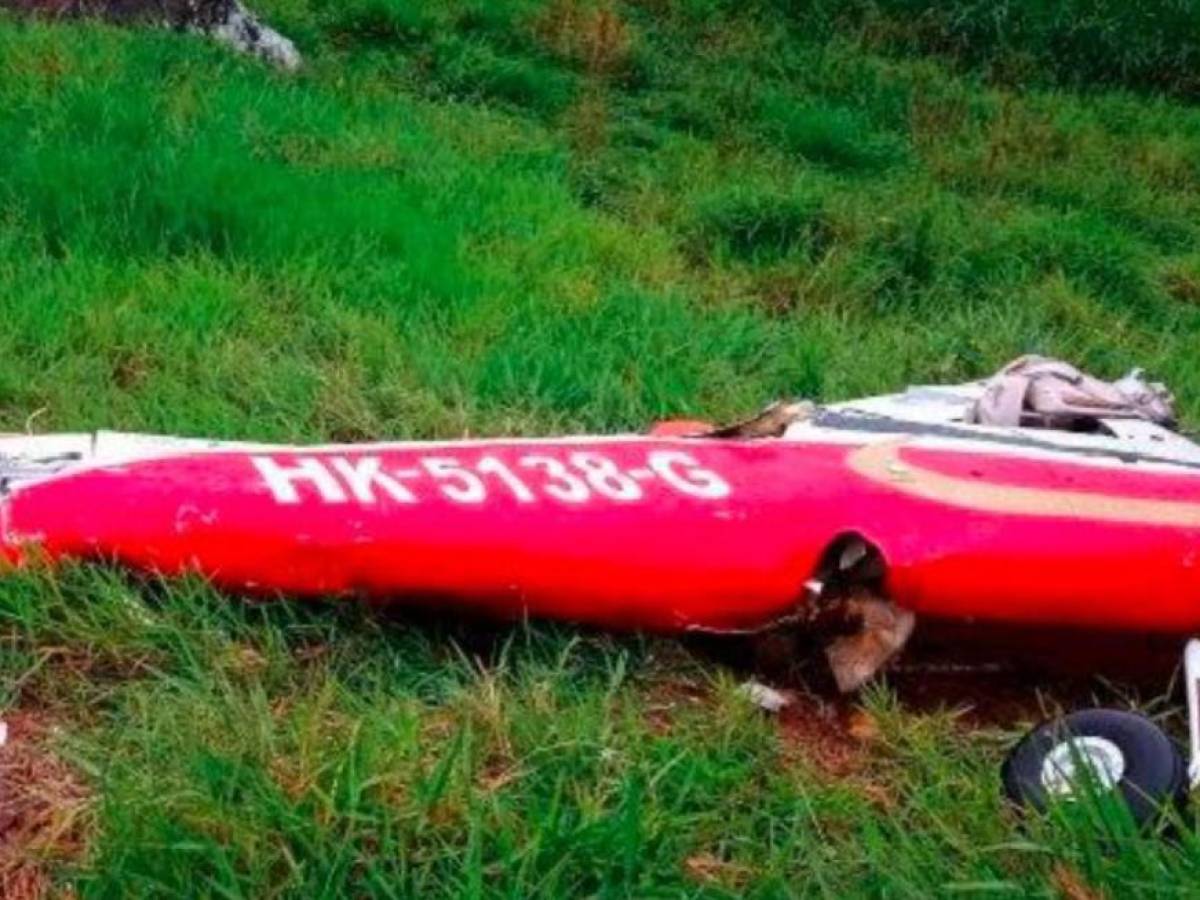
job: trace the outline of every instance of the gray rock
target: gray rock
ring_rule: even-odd
[[[54,18],[96,17],[118,24],[152,23],[178,30],[205,34],[242,52],[257,56],[287,70],[296,70],[301,64],[301,58],[292,41],[265,25],[238,0],[0,0],[0,7],[26,14]]]

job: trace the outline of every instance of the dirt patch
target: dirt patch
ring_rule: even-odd
[[[1170,686],[1181,657],[1182,643],[1178,638],[1124,631],[1111,633],[1065,629],[1025,629],[985,623],[957,624],[920,620],[904,651],[880,673],[905,711],[915,713],[955,710],[957,723],[966,728],[1022,727],[1070,709],[1100,705],[1127,706],[1133,701],[1160,697]],[[801,630],[783,629],[751,638],[693,638],[687,643],[693,654],[708,663],[726,666],[740,679],[754,679],[810,697],[844,717],[855,705],[839,696],[818,641]]]
[[[922,622],[900,661],[885,676],[905,710],[916,712],[952,709],[960,713],[956,720],[966,727],[1013,727],[1026,725],[1075,708],[1099,705],[1125,705],[1130,698],[1159,696],[1168,688],[1182,648],[1178,640],[1133,633],[1106,634],[1059,629],[1016,629],[990,625],[974,626]]]
[[[1121,707],[1161,695],[1168,687],[1180,653],[1179,641],[1125,632],[1109,635],[1063,629],[1017,629],[987,624],[956,626],[922,621],[905,650],[882,674],[904,712],[915,714],[953,712],[954,727],[967,731],[978,729],[1018,729],[1075,708],[1109,705]],[[887,787],[875,779],[882,737],[878,727],[852,696],[840,696],[828,673],[819,645],[802,632],[785,629],[750,639],[730,638],[688,641],[691,652],[706,662],[727,666],[738,679],[760,680],[788,695],[793,702],[775,716],[785,758],[821,776],[856,786],[873,803],[885,807],[894,802]],[[675,687],[661,687],[648,703],[646,715],[654,731],[665,732],[684,703],[704,702]]]
[[[799,755],[824,775],[843,778],[858,774],[863,769],[868,741],[855,738],[852,726],[856,713],[833,703],[823,702],[812,697],[798,696],[795,701],[779,712],[778,719],[779,729],[789,755]]]
[[[30,900],[49,896],[50,886],[49,868],[57,864],[82,857],[86,849],[91,794],[79,775],[49,748],[50,726],[43,720],[29,713],[16,712],[5,715],[7,738],[0,750],[0,896],[9,900]]]
[[[780,688],[779,693],[786,703],[778,712],[762,712],[776,725],[783,762],[800,766],[822,778],[846,782],[859,791],[871,802],[882,807],[890,806],[893,801],[890,790],[872,778],[871,754],[881,738],[880,728],[872,716],[847,697],[828,700],[806,689]],[[704,683],[684,678],[673,678],[649,684],[641,702],[641,713],[651,732],[659,736],[669,733],[679,718],[688,716],[712,701],[709,689]],[[708,859],[703,854],[696,859]]]
[[[874,717],[849,700],[825,701],[812,695],[800,694],[778,714],[778,726],[785,759],[803,766],[819,777],[837,781],[856,791],[878,809],[892,809],[897,801],[892,791],[885,782],[875,777],[879,770],[874,764],[875,750],[883,736]]]
[[[642,711],[649,728],[655,735],[664,735],[669,732],[681,712],[701,706],[708,701],[709,693],[705,686],[689,679],[677,678],[655,682],[649,687],[642,703]]]

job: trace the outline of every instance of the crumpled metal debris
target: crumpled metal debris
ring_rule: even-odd
[[[1071,430],[1086,430],[1097,425],[1101,419],[1141,419],[1172,428],[1176,420],[1173,397],[1164,384],[1145,380],[1143,370],[1135,369],[1118,381],[1107,382],[1089,375],[1066,362],[1028,354],[1010,363],[988,381],[984,393],[971,411],[971,420],[978,424],[1012,427],[1021,426]]]
[[[704,436],[722,438],[769,438],[782,436],[790,425],[811,418],[817,408],[810,401],[778,401],[769,405],[753,417],[730,425],[713,430]]]
[[[852,633],[836,637],[825,646],[825,655],[839,692],[847,693],[860,689],[889,660],[901,650],[913,632],[915,625],[915,614],[867,591],[841,601],[843,615],[857,619],[861,625]]]

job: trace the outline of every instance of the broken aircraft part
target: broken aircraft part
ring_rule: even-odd
[[[104,559],[167,576],[195,570],[226,589],[269,595],[347,595],[444,605],[503,617],[544,616],[614,628],[678,632],[757,632],[785,621],[829,630],[828,657],[843,688],[857,687],[904,644],[916,618],[1187,633],[1200,628],[1200,447],[1149,418],[1098,418],[1099,429],[1081,432],[974,424],[972,417],[989,384],[981,381],[828,405],[780,404],[731,429],[658,430],[651,434],[293,447],[107,433],[0,438],[0,549],[15,563],[31,556]]]
[[[1147,826],[1160,819],[1167,807],[1182,808],[1187,799],[1188,782],[1185,761],[1172,740],[1152,721],[1131,711],[1087,708],[1037,726],[1018,743],[1006,758],[1001,775],[1006,796],[1018,806],[1045,811],[1051,804],[1101,798],[1115,794],[1121,798],[1136,823]]]
[[[510,617],[531,614],[654,630],[752,631],[804,613],[814,589],[869,561],[871,588],[900,610],[950,618],[1187,632],[1200,624],[1200,447],[1148,420],[1105,420],[1105,434],[972,425],[967,419],[984,386],[974,385],[925,389],[806,410],[767,427],[736,430],[727,437],[650,435],[291,447],[115,434],[0,437],[1,539],[9,557],[20,560],[34,544],[47,555],[104,558],[167,574],[196,569],[227,588],[260,592],[438,598]],[[827,572],[827,552],[839,546],[839,570]]]
[[[1101,404],[1081,417],[1079,392],[1007,387],[1019,401],[998,402],[1018,424],[982,424],[990,383],[912,388],[902,393],[822,406],[777,403],[744,423],[720,430],[695,422],[661,426],[646,434],[295,447],[106,433],[0,438],[0,553],[9,560],[76,558],[110,560],[140,571],[171,575],[196,571],[227,589],[266,595],[346,595],[429,604],[511,618],[542,616],[625,630],[754,634],[790,622],[824,639],[828,663],[841,690],[856,690],[903,647],[918,617],[1007,626],[1056,626],[1185,634],[1200,632],[1200,447],[1170,428],[1166,390],[1136,378],[1112,386],[1130,408]],[[1103,732],[1058,749],[1040,744],[1035,776],[1082,750],[1103,762],[1117,756],[1094,748],[1134,752]],[[1200,773],[1200,644],[1189,644],[1187,690],[1193,745],[1192,778]],[[1148,788],[1124,762],[1109,773],[1112,784]],[[1047,378],[1062,380],[1065,371],[1049,363]],[[1080,381],[1088,395],[1106,392]]]

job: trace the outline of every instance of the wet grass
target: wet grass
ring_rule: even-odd
[[[625,429],[667,415],[731,418],[784,394],[828,398],[984,374],[1023,351],[1062,355],[1111,377],[1140,364],[1174,385],[1189,425],[1200,415],[1198,200],[1200,121],[1184,83],[1160,85],[1122,56],[1101,77],[1044,62],[1051,39],[1003,48],[956,20],[953,40],[883,26],[906,19],[904,3],[831,17],[774,3],[444,2],[275,0],[261,6],[309,57],[306,72],[289,79],[177,34],[0,23],[0,428],[47,431],[98,427],[293,440]],[[949,714],[913,711],[885,688],[863,700],[874,728],[845,744],[854,764],[832,773],[809,741],[749,710],[732,689],[737,675],[672,643],[535,626],[492,629],[324,606],[252,606],[193,584],[149,585],[93,569],[14,575],[0,582],[0,699],[53,725],[46,742],[92,785],[87,853],[47,857],[47,872],[82,896],[807,895],[1054,894],[1082,884],[1117,895],[1191,892],[1200,854],[1190,826],[1172,846],[1109,823],[1104,837],[1068,818],[1020,826],[999,801],[996,767],[1010,733],[968,728]]]

